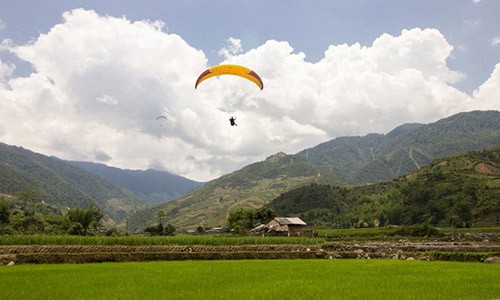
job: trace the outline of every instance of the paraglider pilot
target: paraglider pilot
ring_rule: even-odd
[[[237,124],[235,122],[236,118],[232,117],[229,119],[231,126],[237,126]]]

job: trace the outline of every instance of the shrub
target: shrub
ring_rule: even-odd
[[[411,236],[419,237],[432,236],[441,236],[442,234],[435,228],[426,223],[424,224],[419,224],[411,226],[404,226],[398,229],[392,233],[392,235]]]

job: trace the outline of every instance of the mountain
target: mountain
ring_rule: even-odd
[[[455,115],[430,124],[403,124],[387,134],[369,134],[365,136],[341,137],[302,151],[294,155],[279,153],[268,158],[264,161],[252,164],[232,173],[211,181],[188,194],[167,204],[147,209],[132,216],[129,223],[131,229],[138,230],[155,222],[157,212],[162,209],[166,214],[166,222],[181,228],[193,228],[199,226],[216,226],[225,224],[228,212],[238,208],[260,207],[286,191],[313,183],[320,184],[350,185],[386,181],[414,171],[427,165],[434,159],[471,150],[479,150],[500,144],[500,111],[475,111]]]
[[[356,184],[384,181],[412,172],[428,164],[434,159],[471,150],[478,150],[500,144],[500,111],[474,111],[472,112],[460,113],[430,124],[405,124],[398,127],[387,134],[369,134],[365,136],[347,137],[340,137],[299,152],[297,155],[303,157],[331,174]]]
[[[141,197],[126,189],[109,182],[98,176],[55,157],[49,157],[23,148],[0,143],[0,193],[14,195],[27,190],[35,191],[37,200],[62,207],[77,208],[86,208],[93,202],[102,209],[110,225],[117,222],[147,205]]]
[[[298,188],[282,194],[266,205],[280,215],[299,216],[310,225],[334,227],[353,227],[373,226],[378,224],[391,225],[411,225],[419,223],[428,223],[439,226],[493,226],[498,225],[500,218],[500,145],[486,150],[468,152],[435,160],[430,164],[413,173],[398,178],[391,181],[367,185],[344,187],[314,184]]]
[[[229,212],[238,208],[258,208],[270,201],[282,193],[295,187],[315,183],[343,184],[342,180],[325,173],[318,167],[302,158],[282,153],[277,153],[260,162],[254,163],[234,172],[211,181],[180,198],[171,202],[138,212],[129,219],[129,228],[133,230],[140,230],[149,225],[154,223],[156,219],[156,213],[162,209],[166,214],[166,222],[181,228],[195,228],[199,226],[215,226],[224,225]]]
[[[125,170],[96,163],[76,161],[68,161],[68,163],[86,170],[103,178],[115,184],[126,188],[143,197],[147,203],[153,205],[167,202],[183,195],[197,187],[202,185],[203,183],[190,180],[181,176],[175,175],[167,172],[148,169],[148,170]]]

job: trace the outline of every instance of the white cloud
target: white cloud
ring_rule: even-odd
[[[15,69],[15,65],[14,65],[10,63],[5,63],[0,60],[0,85],[4,83],[12,74]]]
[[[119,100],[114,97],[106,94],[102,94],[102,95],[96,98],[96,101],[112,105],[117,105]]]
[[[492,38],[490,44],[491,46],[495,46],[499,44],[500,44],[500,37],[497,36],[497,37]]]
[[[488,80],[481,85],[474,93],[475,104],[474,107],[478,106],[481,109],[487,109],[500,110],[500,62],[495,67],[493,71]]]
[[[207,180],[235,170],[279,151],[294,153],[338,136],[388,131],[404,122],[431,122],[458,112],[478,108],[498,109],[498,65],[488,81],[475,92],[473,98],[450,85],[464,76],[448,68],[446,62],[453,48],[437,29],[403,30],[399,36],[383,34],[370,45],[331,45],[325,52],[324,58],[316,63],[305,62],[305,53],[296,53],[288,42],[270,40],[254,49],[244,52],[239,39],[230,38],[223,54],[225,62],[245,65],[257,72],[263,79],[265,87],[261,92],[254,84],[237,77],[229,76],[209,79],[195,90],[194,81],[207,66],[207,59],[203,52],[188,45],[180,36],[163,32],[163,23],[147,21],[131,22],[124,18],[102,17],[91,11],[78,9],[64,14],[64,20],[32,43],[17,46],[5,41],[3,46],[34,66],[36,72],[26,78],[11,78],[0,91],[0,141],[67,159],[102,161],[121,168],[142,169],[155,166],[198,180]],[[229,116],[237,117],[238,127],[229,127]],[[155,119],[159,115],[169,116],[167,122],[161,124]]]
[[[243,52],[242,44],[240,39],[238,39],[230,37],[231,38],[228,38],[226,42],[227,42],[226,46],[222,48],[218,51],[218,55],[223,58],[227,59],[235,55],[239,54]]]

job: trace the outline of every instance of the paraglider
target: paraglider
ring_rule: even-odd
[[[165,121],[168,120],[167,117],[163,116],[159,116],[155,119],[157,120],[164,119]],[[163,126],[163,123],[161,123],[161,126]]]
[[[230,121],[230,125],[233,126],[237,126],[237,124],[235,122],[236,118],[232,117],[228,120]]]
[[[253,71],[243,66],[227,64],[215,66],[204,71],[198,78],[195,84],[195,90],[199,84],[207,79],[217,76],[224,75],[233,75],[241,77],[251,81],[257,85],[262,91],[263,87],[263,82],[259,75]]]
[[[233,75],[241,77],[250,81],[257,85],[261,91],[263,89],[264,85],[262,80],[258,74],[252,70],[243,66],[238,65],[226,64],[215,66],[208,69],[201,73],[197,79],[195,85],[195,90],[200,83],[210,78],[222,75]],[[236,118],[232,117],[229,120],[231,126],[238,126],[235,122]]]

